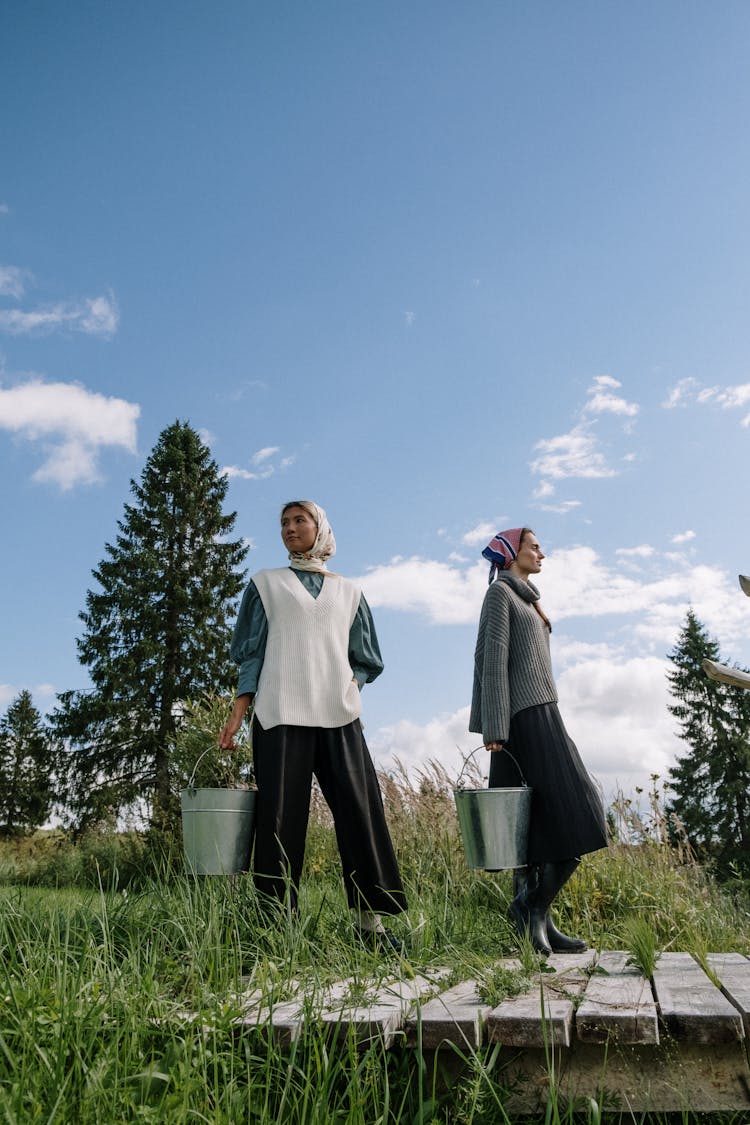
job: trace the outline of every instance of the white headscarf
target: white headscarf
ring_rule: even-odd
[[[304,508],[314,520],[318,529],[316,538],[310,550],[305,552],[289,552],[288,556],[292,567],[299,570],[332,575],[327,569],[326,562],[336,553],[336,541],[324,509],[312,501],[308,500],[298,500],[284,506],[281,513],[291,506],[298,506]]]

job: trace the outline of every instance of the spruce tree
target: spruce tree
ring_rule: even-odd
[[[668,655],[674,667],[667,675],[675,702],[669,708],[680,724],[682,738],[689,748],[670,771],[671,786],[674,795],[668,804],[668,811],[677,814],[700,858],[714,860],[720,874],[728,874],[732,865],[746,872],[750,871],[750,692],[708,678],[702,667],[704,658],[721,662],[718,644],[690,609],[676,646]]]
[[[80,614],[86,630],[77,642],[80,661],[89,670],[92,690],[63,693],[54,717],[56,729],[69,745],[68,802],[79,827],[143,800],[151,808],[152,825],[174,816],[170,755],[180,702],[208,690],[231,690],[237,674],[228,657],[230,625],[245,575],[239,569],[248,550],[242,542],[229,540],[237,515],[222,513],[228,483],[194,428],[178,421],[163,431],[145,466],[139,483],[130,481],[134,502],[126,504],[114,545],[105,544],[106,557],[92,574],[99,588],[86,594],[86,610]]]
[[[31,693],[25,689],[14,699],[0,723],[0,831],[5,835],[13,835],[41,826],[49,816],[53,806],[58,762],[57,747],[55,740],[44,726],[40,715],[33,704]]]

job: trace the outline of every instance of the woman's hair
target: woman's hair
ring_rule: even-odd
[[[534,608],[539,615],[550,632],[552,631],[552,626],[549,619],[542,609],[539,600],[533,602]],[[523,544],[525,537],[530,534],[534,534],[532,529],[528,527],[523,527],[519,541],[519,549]]]
[[[314,505],[308,500],[293,500],[284,504],[281,510],[280,517],[283,517],[286,511],[292,507],[299,507],[308,512],[317,524],[318,519],[314,509]]]

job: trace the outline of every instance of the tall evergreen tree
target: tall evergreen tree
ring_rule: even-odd
[[[80,826],[145,798],[152,808],[152,824],[172,813],[170,754],[179,702],[209,689],[231,689],[236,674],[227,657],[230,622],[245,575],[239,569],[248,550],[242,541],[229,541],[237,513],[223,514],[222,505],[229,484],[192,426],[178,421],[163,431],[145,466],[140,483],[130,481],[134,502],[126,505],[115,544],[105,545],[106,557],[92,574],[101,589],[87,592],[83,636],[77,640],[80,662],[89,669],[92,690],[63,693],[54,717],[56,730],[70,745],[68,802]]]
[[[0,833],[10,835],[41,826],[49,816],[53,805],[57,779],[58,758],[56,741],[44,726],[41,717],[33,704],[31,693],[25,689],[14,699],[0,723]]]
[[[709,679],[701,666],[705,658],[721,662],[719,647],[690,609],[676,646],[668,655],[674,667],[667,675],[675,702],[669,708],[680,724],[682,737],[689,749],[669,772],[674,795],[667,810],[677,814],[699,856],[715,860],[719,872],[727,873],[731,863],[750,873],[750,692]]]

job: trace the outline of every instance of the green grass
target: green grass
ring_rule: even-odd
[[[409,919],[394,919],[393,928],[407,942],[407,960],[380,957],[352,941],[332,832],[319,799],[314,808],[298,918],[263,916],[249,879],[193,879],[165,871],[162,878],[121,876],[116,857],[131,865],[139,841],[89,840],[82,852],[61,838],[0,849],[0,866],[9,881],[0,890],[0,1121],[14,1123],[234,1122],[364,1125],[462,1125],[508,1121],[504,1053],[497,1046],[454,1058],[434,1072],[417,1050],[332,1044],[313,1023],[290,1049],[277,1048],[261,1031],[236,1028],[240,991],[252,989],[274,1004],[289,998],[297,981],[314,1001],[332,981],[350,978],[350,998],[362,998],[383,978],[448,967],[453,980],[476,978],[491,1003],[524,987],[533,961],[526,955],[518,972],[496,968],[498,958],[519,953],[505,915],[511,891],[511,873],[492,875],[466,870],[449,792],[437,769],[415,784],[401,777],[384,781],[385,798],[410,902]],[[726,894],[684,853],[647,835],[637,846],[618,845],[586,858],[559,900],[558,923],[601,949],[682,950],[704,959],[707,952],[750,951],[747,890],[739,885]],[[618,1121],[595,1101],[573,1109],[558,1105],[553,1084],[545,1120],[551,1124]],[[44,887],[28,885],[40,856]],[[92,872],[104,871],[106,890],[94,889]],[[639,947],[629,920],[643,921]],[[623,1115],[622,1122],[660,1120]],[[687,1125],[689,1114],[669,1119]],[[741,1122],[729,1115],[714,1121]]]

